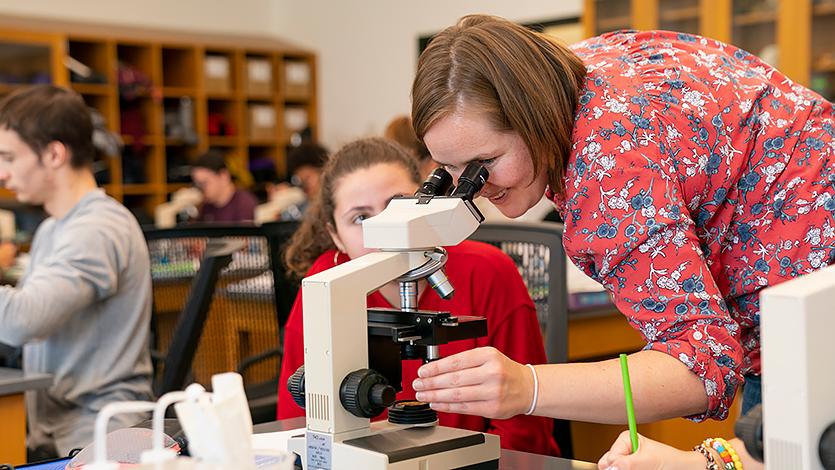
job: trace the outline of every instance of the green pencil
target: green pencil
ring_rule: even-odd
[[[633,399],[630,379],[626,354],[619,354],[620,361],[626,406],[627,415],[632,451],[634,454],[638,449],[638,438],[636,422]]]

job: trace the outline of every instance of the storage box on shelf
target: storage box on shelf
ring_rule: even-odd
[[[49,82],[74,88],[101,115],[108,129],[122,136],[126,147],[122,154],[102,158],[95,166],[97,178],[110,194],[141,214],[152,214],[154,206],[164,201],[187,180],[187,164],[196,156],[212,148],[221,151],[237,164],[247,167],[252,160],[257,178],[283,176],[285,169],[286,145],[290,138],[285,121],[285,105],[290,104],[315,139],[318,131],[316,106],[315,55],[277,38],[193,33],[23,18],[5,15],[0,20],[0,96],[31,82]],[[0,197],[12,198],[12,193],[0,190]]]

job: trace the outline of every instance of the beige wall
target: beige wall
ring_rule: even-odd
[[[335,147],[359,136],[381,133],[389,119],[398,114],[408,113],[410,105],[410,87],[417,59],[417,45],[418,37],[438,31],[453,23],[462,15],[473,13],[490,13],[525,22],[539,21],[579,15],[582,8],[582,0],[488,0],[476,1],[454,0],[354,0],[347,1],[307,0],[279,0],[273,4],[274,32],[317,51],[319,60],[319,83],[321,139],[329,146]]]
[[[38,16],[87,22],[120,23],[141,26],[178,29],[219,31],[226,32],[260,34],[272,34],[274,29],[271,16],[274,0],[16,0],[0,0],[0,15],[5,14],[28,16]]]
[[[441,30],[463,15],[471,13],[490,13],[525,22],[546,20],[580,15],[582,0],[249,0],[0,0],[0,14],[39,16],[74,20],[168,28],[256,34],[272,34],[314,50],[318,54],[321,140],[332,148],[360,136],[380,133],[390,118],[410,110],[409,92],[416,62],[418,37]]]

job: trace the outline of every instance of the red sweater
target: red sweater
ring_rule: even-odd
[[[474,315],[487,317],[488,323],[488,335],[482,338],[458,341],[440,346],[440,353],[444,357],[477,347],[494,346],[516,362],[538,364],[547,362],[534,306],[523,282],[512,260],[497,248],[482,243],[466,241],[457,246],[447,247],[449,257],[445,272],[457,291],[451,300],[443,300],[430,288],[421,292],[418,303],[419,309],[449,311],[456,315]],[[439,413],[440,425],[489,432],[500,436],[502,448],[559,456],[559,451],[552,435],[553,421],[547,418],[528,416],[519,416],[504,420],[498,420],[466,415]],[[279,384],[278,419],[304,416],[304,411],[294,403],[285,385],[288,378],[304,362],[302,302],[301,291],[297,297],[285,328],[284,353]],[[405,360],[403,364],[403,391],[396,396],[398,400],[414,398],[413,381],[421,364],[420,360]],[[308,272],[308,276],[333,267],[334,251],[330,250],[319,257]],[[392,307],[380,293],[376,291],[368,296],[367,307]],[[347,258],[343,255],[340,259],[343,263]]]

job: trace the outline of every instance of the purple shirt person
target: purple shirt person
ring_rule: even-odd
[[[203,195],[204,201],[199,213],[198,222],[237,222],[254,220],[254,211],[258,203],[257,199],[251,192],[236,187],[222,155],[216,152],[209,152],[197,158],[192,167],[191,176],[196,187],[200,189]]]
[[[231,197],[225,205],[218,206],[213,203],[206,201],[200,209],[198,220],[202,222],[233,222],[250,221],[254,220],[254,215],[255,209],[258,203],[257,198],[250,192],[246,190],[236,189]]]

